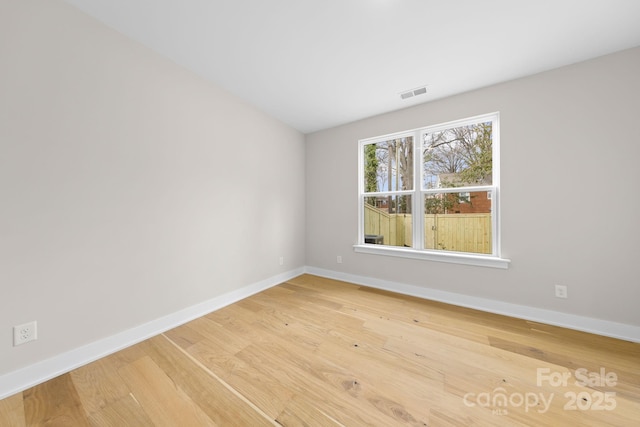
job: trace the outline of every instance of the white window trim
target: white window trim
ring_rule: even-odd
[[[500,207],[499,199],[500,177],[500,160],[499,155],[500,135],[499,112],[494,112],[469,118],[421,128],[360,140],[358,146],[358,241],[353,247],[355,252],[378,255],[478,266],[507,269],[511,260],[501,257]],[[364,185],[364,146],[373,143],[412,135],[414,143],[414,189],[410,191],[392,191],[380,193],[366,193],[366,197],[380,195],[412,195],[412,211],[422,215],[424,210],[422,200],[424,194],[450,192],[490,191],[492,202],[492,242],[493,254],[489,255],[447,251],[437,251],[424,249],[424,229],[423,221],[415,221],[413,225],[413,242],[416,247],[408,248],[364,243],[364,200],[365,196]],[[421,151],[422,135],[427,132],[434,132],[445,129],[477,122],[482,120],[491,120],[495,125],[493,129],[493,177],[491,186],[465,187],[446,189],[436,189],[422,190],[422,183],[423,157]]]
[[[440,251],[416,250],[418,249],[379,245],[371,244],[357,244],[353,246],[355,252],[368,254],[389,256],[403,258],[431,261],[486,267],[507,269],[511,261],[504,258],[491,256],[477,255],[467,253]]]

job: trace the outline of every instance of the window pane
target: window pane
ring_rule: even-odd
[[[492,207],[491,192],[487,191],[459,193],[446,193],[426,194],[424,199],[425,205],[425,249],[487,254],[492,254]]]
[[[471,124],[423,134],[422,148],[423,152],[423,189],[447,188],[492,185],[492,122]]]
[[[366,192],[400,191],[413,189],[413,137],[407,136],[408,137],[397,138],[385,141],[364,145],[364,188]]]
[[[367,243],[406,247],[412,247],[412,233],[411,196],[404,195],[402,196],[365,197],[364,210],[364,242]]]

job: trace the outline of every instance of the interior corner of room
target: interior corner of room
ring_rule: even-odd
[[[640,343],[640,289],[637,274],[640,223],[637,219],[640,147],[636,129],[640,107],[640,47],[633,47],[572,64],[444,97],[308,132],[295,128],[197,74],[101,23],[65,2],[3,0],[0,15],[0,318],[0,399],[306,273],[427,299]],[[358,234],[358,140],[495,112],[500,112],[500,256],[511,261],[506,269],[357,252]]]

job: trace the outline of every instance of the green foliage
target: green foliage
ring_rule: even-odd
[[[473,133],[475,137],[467,153],[467,161],[468,167],[459,173],[461,181],[467,183],[481,183],[491,179],[492,173],[492,131],[490,123],[481,123],[473,126]]]
[[[378,164],[378,160],[376,156],[376,144],[369,144],[364,147],[365,151],[365,171],[364,175],[365,179],[365,192],[377,192],[377,180]]]
[[[434,194],[425,198],[425,214],[442,214],[451,213],[460,203],[470,203],[470,197],[465,195],[462,193],[437,193],[439,194]]]
[[[444,214],[451,210],[455,206],[459,203],[458,198],[454,193],[442,193],[431,196],[433,197],[426,197],[425,202],[425,214]]]

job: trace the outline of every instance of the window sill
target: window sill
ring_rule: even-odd
[[[442,252],[422,251],[409,248],[394,247],[371,244],[362,244],[353,246],[355,252],[360,253],[388,256],[431,261],[469,265],[503,269],[507,269],[511,260],[492,256],[477,255],[464,253]]]

